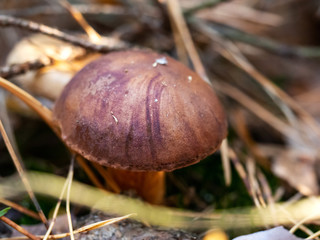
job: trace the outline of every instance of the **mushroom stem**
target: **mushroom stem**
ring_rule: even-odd
[[[1,77],[0,78],[0,87],[4,88],[5,89],[17,97],[21,100],[37,113],[53,130],[56,133],[60,132],[58,131],[53,122],[52,115],[52,111],[47,108],[43,105],[35,98],[25,91],[21,89],[7,80]]]
[[[112,178],[123,191],[129,191],[133,190],[135,193],[146,201],[153,204],[159,204],[163,203],[164,196],[165,190],[165,171],[151,172],[133,171],[117,169],[113,168],[108,168],[108,172]]]

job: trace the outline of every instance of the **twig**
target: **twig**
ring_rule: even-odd
[[[7,27],[13,26],[28,30],[34,32],[38,32],[46,35],[52,37],[65,41],[92,51],[100,52],[105,53],[114,50],[118,50],[128,48],[131,46],[130,44],[114,38],[107,37],[103,37],[103,44],[95,44],[82,38],[65,33],[57,29],[41,24],[35,22],[12,17],[4,15],[0,15],[0,26]]]
[[[40,240],[40,238],[34,235],[29,232],[12,221],[8,218],[4,216],[0,217],[1,222],[2,221],[16,230],[22,234],[26,236],[30,239],[35,240]]]
[[[37,70],[43,67],[51,65],[54,62],[50,61],[46,61],[39,59],[38,59],[34,61],[30,61],[20,64],[14,64],[6,66],[0,68],[0,77],[7,78],[7,79],[13,77],[17,75],[23,74],[29,71],[36,70]]]

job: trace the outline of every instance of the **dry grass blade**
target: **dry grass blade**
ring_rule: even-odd
[[[88,23],[85,19],[80,11],[72,6],[67,0],[59,0],[59,3],[65,7],[70,13],[73,17],[81,26],[86,32],[90,39],[93,43],[98,43],[101,41],[101,37]]]
[[[47,220],[43,212],[40,207],[38,202],[32,189],[28,179],[25,173],[24,167],[21,161],[15,152],[14,148],[13,147],[10,142],[10,140],[6,132],[2,122],[0,118],[0,131],[6,146],[8,150],[16,168],[27,192],[39,213],[39,216],[46,227],[48,227]]]
[[[29,232],[12,221],[8,218],[4,216],[1,216],[0,219],[2,221],[19,232],[24,235],[28,238],[34,240],[40,240],[40,238],[34,235]]]

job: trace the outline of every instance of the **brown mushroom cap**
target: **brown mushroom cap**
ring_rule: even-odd
[[[54,108],[54,118],[61,130],[63,139],[69,147],[83,156],[87,159],[109,167],[140,171],[170,171],[193,164],[197,162],[216,151],[227,132],[226,118],[222,108],[212,88],[195,73],[179,62],[165,55],[149,51],[128,50],[110,53],[89,64],[76,74],[63,91]],[[166,64],[155,64],[158,59],[167,60]]]

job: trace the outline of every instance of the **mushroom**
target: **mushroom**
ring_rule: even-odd
[[[135,50],[128,50],[109,53],[90,63],[77,73],[67,85],[57,101],[53,111],[54,122],[61,129],[61,136],[67,146],[87,159],[94,162],[108,167],[108,172],[115,182],[124,190],[134,189],[144,200],[153,203],[162,203],[164,192],[164,171],[172,171],[198,162],[217,150],[227,133],[226,117],[217,97],[212,88],[195,73],[179,62],[163,54],[159,54],[151,51]]]

